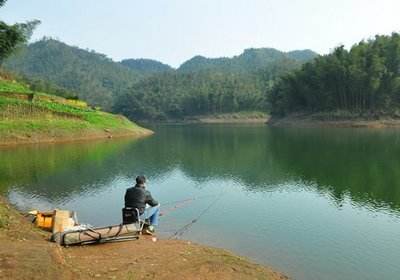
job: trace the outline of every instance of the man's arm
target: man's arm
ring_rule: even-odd
[[[128,190],[126,190],[124,198],[125,206],[126,208],[127,206],[128,202],[127,204],[128,200]]]
[[[159,203],[154,199],[149,191],[146,191],[146,204],[148,204],[152,207],[157,206]]]

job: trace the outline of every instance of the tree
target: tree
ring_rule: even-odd
[[[400,110],[399,98],[400,94],[399,82],[400,78],[400,36],[397,32],[389,36],[377,36],[373,39],[356,44],[348,51],[342,46],[337,47],[331,54],[320,57],[311,62],[306,64],[299,70],[285,76],[275,85],[268,98],[271,103],[272,113],[278,116],[298,112],[304,113],[327,112],[344,111],[357,115],[369,115],[375,117],[381,115],[388,115],[397,117]]]
[[[9,25],[2,21],[0,21],[0,67],[3,62],[5,58],[15,51],[16,48],[21,44],[26,42],[31,36],[34,29],[41,21],[35,20],[25,23]],[[0,8],[5,4],[7,0],[0,0]]]

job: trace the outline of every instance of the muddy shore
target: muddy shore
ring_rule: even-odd
[[[4,198],[0,198],[0,279],[183,279],[267,279],[271,280],[288,279],[286,276],[271,269],[254,263],[244,258],[236,256],[228,251],[204,246],[181,240],[159,240],[155,242],[150,238],[143,236],[137,241],[64,248],[48,241],[49,234],[34,227],[30,222],[7,203]]]
[[[4,135],[0,136],[0,147],[15,146],[19,145],[34,144],[52,144],[57,143],[80,142],[104,139],[125,138],[139,138],[151,135],[155,132],[148,129],[141,128],[134,131],[124,130],[97,130],[85,131],[74,133],[50,133],[42,132],[27,134],[16,134]]]

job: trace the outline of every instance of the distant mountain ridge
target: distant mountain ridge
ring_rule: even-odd
[[[161,62],[155,60],[149,59],[145,59],[141,58],[143,59],[125,59],[120,62],[123,65],[133,70],[135,70],[145,74],[151,74],[158,73],[166,71],[173,71],[174,69],[170,66]]]
[[[56,85],[76,93],[93,105],[100,106],[105,110],[111,110],[116,100],[130,88],[153,76],[175,73],[178,79],[196,79],[200,77],[181,76],[180,74],[196,72],[209,72],[224,75],[230,74],[249,76],[261,71],[269,74],[263,74],[268,80],[286,71],[298,68],[305,62],[310,60],[319,55],[310,50],[301,50],[285,52],[270,48],[246,49],[242,54],[229,58],[225,57],[219,58],[207,58],[203,56],[196,56],[185,62],[177,69],[158,61],[150,59],[125,59],[120,62],[115,61],[102,54],[72,46],[50,38],[45,38],[39,41],[30,44],[8,59],[3,65],[5,69],[26,76],[27,78],[47,80]],[[160,87],[160,93],[166,92],[166,88]],[[220,77],[219,81],[226,81]]]
[[[19,52],[8,59],[4,64],[4,68],[31,78],[38,78],[47,80],[59,86],[75,92],[82,98],[86,100],[91,104],[101,106],[106,110],[110,109],[116,95],[144,77],[144,75],[138,71],[133,70],[119,63],[112,60],[105,55],[71,46],[56,40],[46,38],[37,42],[30,44]]]
[[[306,62],[311,60],[317,57],[319,54],[309,49],[304,49],[306,50],[297,50],[286,52],[286,54],[289,58],[294,59],[301,62]]]
[[[243,73],[262,69],[267,67],[274,63],[284,60],[293,60],[297,62],[303,63],[312,59],[319,55],[311,50],[297,50],[289,52],[284,52],[271,48],[250,48],[252,49],[247,49],[240,55],[229,58],[225,57],[217,58],[207,58],[203,56],[196,56],[182,64],[178,69],[178,71],[187,72],[193,72],[205,70],[213,70],[222,72]]]
[[[199,115],[214,115],[241,112],[267,111],[269,106],[266,99],[273,86],[281,76],[292,71],[300,69],[304,62],[310,58],[318,55],[309,50],[284,53],[275,49],[265,48],[263,49],[247,49],[240,55],[230,58],[208,58],[201,56],[196,56],[181,65],[176,71],[164,72],[142,80],[129,89],[115,103],[114,110],[136,120],[155,120],[159,121],[192,118]]]

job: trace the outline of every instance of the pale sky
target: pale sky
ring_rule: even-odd
[[[400,32],[400,0],[226,0],[115,0],[111,1],[99,0],[9,0],[5,7],[0,9],[0,19],[10,23],[34,19],[38,19],[43,22],[36,30],[32,39],[36,40],[44,36],[49,36],[78,47],[92,49],[105,54],[117,61],[126,58],[149,58],[158,60],[176,67],[196,54],[210,57],[231,56],[239,54],[246,48],[255,47],[272,47],[285,51],[308,48],[323,54],[328,53],[335,45],[344,44],[347,48],[361,40],[370,38],[376,34],[389,34],[394,31]]]

